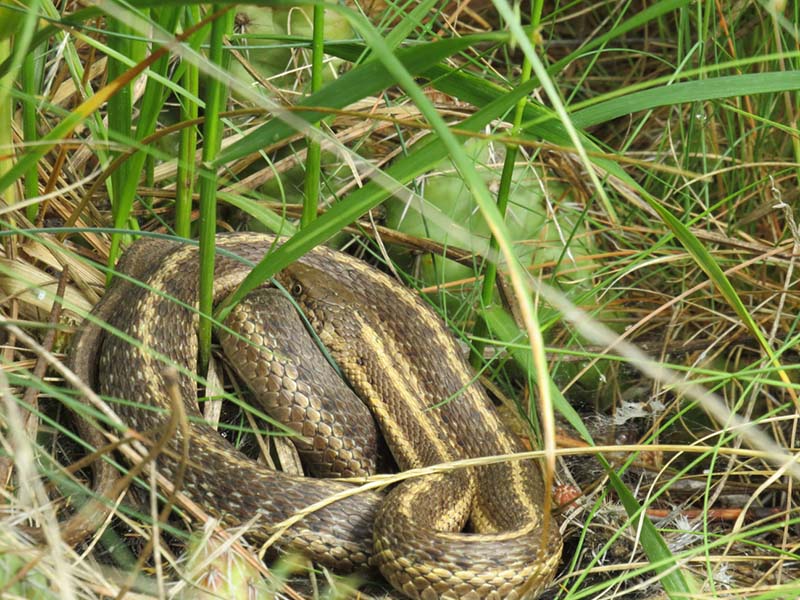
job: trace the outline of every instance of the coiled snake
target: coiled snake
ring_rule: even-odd
[[[376,567],[397,590],[415,598],[535,598],[552,578],[560,556],[561,542],[554,522],[543,535],[543,483],[539,467],[529,461],[514,461],[407,480],[385,495],[371,492],[353,495],[307,515],[278,538],[277,549],[301,553],[337,571]],[[437,464],[461,458],[521,452],[519,441],[500,422],[489,399],[475,381],[454,339],[426,303],[389,277],[349,255],[319,247],[282,272],[277,280],[290,292],[362,401],[369,407],[401,469]],[[191,373],[197,361],[196,312],[198,268],[196,247],[145,238],[133,244],[120,263],[120,269],[144,285],[119,280],[95,309],[95,315],[143,344],[133,345],[92,325],[73,345],[71,361],[77,372],[98,383],[101,393],[126,400],[115,408],[138,431],[156,431],[168,418],[168,409],[165,363]],[[233,365],[272,412],[302,434],[300,452],[322,458],[321,473],[352,475],[371,470],[373,460],[363,447],[375,444],[374,422],[362,407],[355,418],[342,413],[350,391],[339,383],[338,392],[326,393],[316,378],[338,379],[303,327],[295,310],[272,287],[256,291],[233,311],[225,324],[239,333],[220,333],[220,340]],[[248,536],[263,541],[273,533],[275,525],[308,506],[350,487],[338,481],[297,477],[270,470],[244,456],[199,419],[190,420],[188,464],[182,491],[228,524],[237,525],[258,517]],[[238,233],[218,236],[217,247],[255,263],[276,244],[271,235]],[[231,292],[249,271],[248,265],[219,253],[215,268],[215,300]],[[183,442],[179,433],[158,458],[159,472],[174,478]],[[179,386],[189,416],[198,416],[196,383],[190,375],[180,375]],[[472,533],[460,533],[467,519]]]

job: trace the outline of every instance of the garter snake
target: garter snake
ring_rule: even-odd
[[[551,580],[560,557],[561,541],[554,522],[544,529],[542,509],[545,494],[540,468],[530,461],[511,461],[406,480],[386,494],[370,492],[353,495],[309,514],[286,531],[275,544],[278,550],[299,552],[324,565],[343,572],[376,566],[394,587],[411,598],[535,598]],[[490,400],[474,379],[456,342],[443,323],[421,299],[383,273],[346,254],[319,247],[283,271],[276,279],[289,291],[361,400],[369,407],[401,469],[427,466],[462,458],[521,452],[519,440],[500,423]],[[197,247],[144,238],[132,245],[118,267],[139,285],[119,278],[93,313],[141,344],[132,344],[89,323],[73,345],[70,361],[78,373],[109,396],[127,400],[115,407],[129,425],[141,431],[155,431],[166,422],[168,409],[165,363],[180,369],[179,387],[188,415],[198,416],[196,383],[189,374],[197,363],[196,312],[198,271]],[[339,400],[327,405],[313,380],[322,356],[304,343],[295,349],[301,356],[289,355],[298,326],[278,302],[259,310],[262,297],[274,297],[274,289],[258,289],[232,312],[226,323],[236,331],[219,336],[235,367],[281,416],[305,436],[305,451],[330,458],[322,472],[349,474],[372,468],[361,446],[374,444],[372,417],[356,418],[354,443],[340,440]],[[302,478],[274,471],[242,455],[201,419],[191,419],[187,441],[175,438],[158,458],[159,471],[171,479],[178,470],[181,448],[188,444],[190,460],[181,491],[231,526],[255,520],[248,536],[262,542],[274,532],[276,524],[350,486],[331,479]],[[215,302],[231,292],[250,270],[230,252],[254,264],[274,246],[276,240],[267,234],[220,234],[215,269]],[[301,415],[317,421],[308,426],[292,421]],[[335,440],[322,447],[316,442],[329,433]],[[290,405],[285,398],[296,396],[300,402]],[[467,519],[471,533],[460,533]],[[261,362],[265,355],[274,359],[271,365]]]

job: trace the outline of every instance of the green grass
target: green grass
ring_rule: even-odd
[[[234,20],[230,2],[204,5],[178,0],[59,9],[49,0],[2,0],[0,40],[0,191],[2,319],[38,337],[46,331],[56,280],[66,264],[70,279],[60,331],[69,332],[101,293],[121,252],[140,231],[199,240],[205,263],[201,283],[201,365],[208,361],[212,326],[251,290],[320,243],[341,245],[420,289],[470,349],[474,366],[531,426],[551,475],[556,464],[556,415],[578,435],[603,445],[633,406],[643,411],[632,454],[603,458],[602,469],[560,464],[556,476],[562,482],[573,476],[588,494],[564,512],[569,550],[551,597],[571,599],[618,595],[636,586],[663,590],[670,598],[789,597],[798,594],[796,537],[798,369],[798,193],[800,178],[798,6],[776,2],[734,4],[670,0],[654,3],[533,3],[521,12],[504,0],[483,8],[428,0],[413,6],[309,4],[303,14],[290,2],[256,2],[260,16],[275,17],[267,30]],[[31,467],[19,461],[18,440],[7,431],[12,405],[38,416],[26,428],[44,484],[59,479],[50,457],[64,460],[70,423],[61,409],[74,406],[65,384],[32,376],[39,351],[26,348],[6,326],[0,460],[6,488],[4,518],[13,519],[34,507],[18,483]],[[68,567],[78,597],[100,596],[90,574],[129,570],[137,590],[147,594],[178,577],[169,545],[153,540],[163,554],[140,573],[134,544],[118,540],[126,552],[95,551],[93,563],[65,548],[8,567],[38,585]],[[289,236],[220,307],[210,306],[215,233],[231,229],[267,230]],[[419,228],[379,229],[382,217],[399,206]],[[140,536],[148,536],[149,518],[124,503],[119,512]],[[726,503],[751,512],[737,521],[716,520],[714,511]],[[542,223],[520,233],[517,220],[541,211]],[[0,540],[22,556],[31,551],[22,539]],[[38,388],[39,403],[22,405],[25,388]],[[462,256],[462,270],[431,255]],[[63,333],[52,348],[59,357],[66,347]],[[10,578],[8,592],[29,593]],[[245,419],[230,427],[258,430]],[[252,78],[242,66],[263,69]],[[112,588],[125,580],[108,576]]]

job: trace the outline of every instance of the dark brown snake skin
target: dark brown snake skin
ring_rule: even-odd
[[[341,572],[376,566],[394,587],[411,598],[535,598],[551,580],[560,558],[561,540],[554,522],[543,532],[543,486],[540,468],[529,460],[509,462],[406,480],[385,495],[372,492],[353,495],[309,514],[282,534],[275,546],[280,551],[297,552]],[[505,428],[442,321],[417,296],[381,272],[348,255],[319,247],[282,272],[278,279],[293,296],[353,388],[372,414],[401,469],[434,465],[462,458],[521,452],[518,439]],[[142,344],[131,344],[88,323],[73,345],[71,363],[76,372],[104,394],[129,401],[116,405],[117,412],[139,432],[157,432],[168,419],[166,364],[178,367],[181,396],[190,417],[199,416],[193,371],[197,360],[196,312],[198,269],[196,247],[146,239],[135,242],[120,262],[120,269],[144,286],[118,280],[93,313]],[[218,335],[228,357],[271,413],[305,436],[298,449],[319,461],[318,472],[331,476],[369,473],[374,469],[375,434],[371,416],[363,409],[351,418],[348,393],[310,338],[287,300],[266,287],[251,294],[225,322],[237,332]],[[274,471],[243,456],[209,426],[193,418],[189,432],[189,463],[181,491],[232,526],[257,518],[247,537],[262,542],[274,533],[276,525],[311,505],[352,487],[347,483],[293,476]],[[218,236],[217,246],[255,264],[275,245],[273,236],[241,233]],[[250,271],[246,263],[218,253],[215,270],[215,302],[231,292]],[[183,443],[178,433],[158,459],[159,471],[169,478],[176,476]],[[459,532],[468,518],[471,533]],[[102,491],[107,473],[100,469]]]

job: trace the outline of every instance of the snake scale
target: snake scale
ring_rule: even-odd
[[[294,308],[270,286],[255,291],[231,313],[226,323],[233,331],[218,335],[233,365],[272,412],[302,434],[299,450],[322,459],[321,474],[331,476],[369,473],[375,466],[368,447],[374,446],[376,421],[400,469],[428,466],[462,458],[521,452],[520,443],[497,418],[493,405],[474,378],[456,342],[437,315],[413,293],[383,273],[347,254],[319,247],[280,273],[277,279],[292,296],[360,399],[372,413],[356,408],[354,417],[342,414],[350,389],[328,394],[315,377],[337,379],[313,342],[298,341],[308,337]],[[369,492],[352,495],[313,512],[283,533],[274,547],[283,552],[299,552],[321,564],[343,572],[377,567],[394,588],[411,598],[535,598],[551,580],[560,557],[561,540],[554,522],[544,527],[542,473],[532,461],[511,461],[405,480],[387,494]],[[158,431],[168,419],[166,363],[178,367],[180,393],[189,417],[198,417],[196,383],[191,375],[197,360],[197,247],[145,238],[130,246],[118,268],[136,283],[118,278],[93,314],[142,344],[132,344],[89,323],[73,344],[70,358],[75,371],[104,394],[125,400],[115,410],[140,433]],[[298,477],[274,471],[246,457],[200,419],[191,419],[187,442],[179,431],[157,459],[160,473],[174,478],[186,443],[189,459],[181,491],[230,526],[252,522],[247,537],[262,542],[274,533],[275,525],[304,509],[352,486],[335,480]],[[215,302],[229,294],[249,272],[250,266],[275,247],[276,239],[266,234],[237,233],[218,235],[215,271]],[[470,533],[460,532],[468,520]]]

